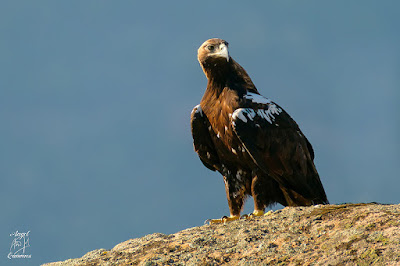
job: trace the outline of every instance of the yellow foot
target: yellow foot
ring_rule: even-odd
[[[263,212],[265,211],[259,210],[254,210],[252,214],[250,215],[253,216],[267,216],[272,214],[273,212],[274,211],[270,210],[266,213]]]
[[[250,219],[252,217],[257,217],[270,215],[274,212],[271,210],[270,210],[266,213],[265,214],[263,210],[254,210],[253,213],[252,213],[248,215],[246,214],[241,216],[241,219]]]
[[[231,216],[229,217],[225,216],[220,219],[207,219],[204,223],[204,224],[208,224],[225,223],[231,221],[237,220],[241,217],[238,215],[236,216]]]
[[[264,215],[264,211],[262,210],[254,210],[252,214],[252,216],[258,216],[256,217],[260,216],[263,216]]]
[[[274,211],[270,210],[268,212],[263,215],[266,216],[273,214],[273,212]]]

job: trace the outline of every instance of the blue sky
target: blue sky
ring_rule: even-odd
[[[0,148],[1,174],[0,264],[36,264],[81,256],[91,250],[101,248],[110,249],[119,242],[155,232],[173,233],[186,228],[201,225],[205,219],[229,214],[222,177],[204,167],[193,150],[190,129],[190,111],[200,102],[207,81],[196,59],[197,49],[204,40],[214,37],[221,37],[230,43],[230,55],[246,69],[259,91],[279,104],[295,119],[314,147],[316,154],[316,165],[331,203],[366,202],[399,203],[400,136],[400,43],[398,10],[400,5],[397,1],[329,2],[268,1],[249,4],[237,1],[203,2],[174,1],[162,2],[98,1],[3,1],[0,5],[0,111],[1,131]],[[32,259],[10,261],[6,258],[11,244],[10,232],[30,230]],[[248,200],[245,212],[252,212],[252,199]]]

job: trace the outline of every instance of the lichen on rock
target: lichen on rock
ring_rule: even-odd
[[[120,243],[110,250],[98,249],[90,252],[80,258],[46,264],[46,266],[74,265],[216,265],[274,264],[291,265],[351,265],[400,264],[400,205],[386,205],[372,203],[368,204],[350,204],[303,207],[286,207],[267,216],[235,221],[224,224],[214,224],[191,228],[169,235],[157,233],[140,238],[133,239]]]

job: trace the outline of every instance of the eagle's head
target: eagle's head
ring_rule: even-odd
[[[198,48],[198,60],[208,80],[209,84],[215,84],[211,87],[225,88],[227,86],[235,86],[236,88],[241,87],[253,92],[258,92],[251,80],[246,71],[233,59],[229,56],[228,47],[228,42],[218,38],[214,38],[206,41]]]
[[[230,60],[228,49],[228,44],[225,40],[214,38],[206,41],[202,44],[198,50],[198,60],[203,69],[211,66],[215,66],[228,63]]]

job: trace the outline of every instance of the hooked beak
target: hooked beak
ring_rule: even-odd
[[[220,51],[216,54],[222,57],[226,58],[227,62],[229,62],[229,54],[227,45],[225,43],[221,43],[223,44],[220,44],[219,49]]]

